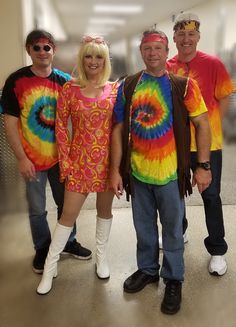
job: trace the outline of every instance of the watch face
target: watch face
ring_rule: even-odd
[[[200,167],[206,170],[210,170],[211,168],[211,167],[209,160],[208,162],[201,162],[197,164],[198,166],[199,167]]]
[[[208,162],[204,163],[204,168],[208,170],[209,168],[210,170],[210,164],[211,163]]]

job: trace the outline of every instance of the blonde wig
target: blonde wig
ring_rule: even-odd
[[[83,61],[85,56],[88,55],[94,56],[98,55],[104,58],[104,68],[99,81],[98,82],[98,87],[104,86],[107,81],[109,80],[111,73],[111,65],[108,46],[102,38],[98,38],[86,37],[82,40],[78,55],[77,67],[78,73],[78,78],[74,81],[82,87],[85,87],[88,83],[89,82],[85,73]]]

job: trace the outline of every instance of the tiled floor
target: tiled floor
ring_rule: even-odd
[[[109,253],[111,276],[108,281],[102,281],[97,278],[94,271],[94,257],[88,261],[82,261],[70,258],[62,258],[59,264],[59,275],[54,281],[53,289],[47,296],[38,296],[35,291],[40,279],[31,269],[31,264],[33,253],[27,217],[23,214],[18,214],[2,217],[0,224],[0,233],[1,245],[0,260],[1,264],[0,273],[1,281],[0,304],[0,327],[7,327],[67,327],[124,327],[128,326],[137,327],[149,326],[188,327],[235,327],[236,279],[236,270],[235,257],[236,239],[235,235],[236,225],[236,205],[224,206],[227,239],[229,244],[229,250],[227,255],[228,271],[226,275],[220,278],[209,275],[207,271],[209,256],[203,247],[203,238],[205,234],[205,227],[202,217],[203,211],[201,206],[188,206],[187,211],[190,218],[188,233],[189,241],[185,247],[186,276],[183,291],[183,299],[181,311],[176,316],[167,316],[162,314],[159,308],[163,296],[164,286],[162,280],[158,286],[152,283],[139,293],[133,294],[125,294],[122,289],[123,281],[136,269],[135,250],[136,243],[130,208],[114,209],[114,221],[111,232]],[[95,210],[83,210],[77,224],[79,229],[78,238],[82,243],[94,251],[95,245]],[[50,211],[49,218],[51,229],[55,224],[55,211]]]

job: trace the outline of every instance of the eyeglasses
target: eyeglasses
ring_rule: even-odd
[[[82,42],[80,43],[89,43],[94,41],[95,43],[100,44],[105,44],[105,41],[103,37],[97,37],[85,36],[82,38]]]
[[[42,47],[38,45],[33,45],[33,47],[32,47],[35,52],[40,52],[38,51],[43,50],[47,52],[48,52],[53,48],[51,46],[47,45],[42,46]]]

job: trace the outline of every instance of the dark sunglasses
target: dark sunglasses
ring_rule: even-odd
[[[39,45],[35,45],[32,47],[35,52],[38,52],[43,49],[44,51],[48,52],[53,48],[48,45],[45,45],[41,47]]]

